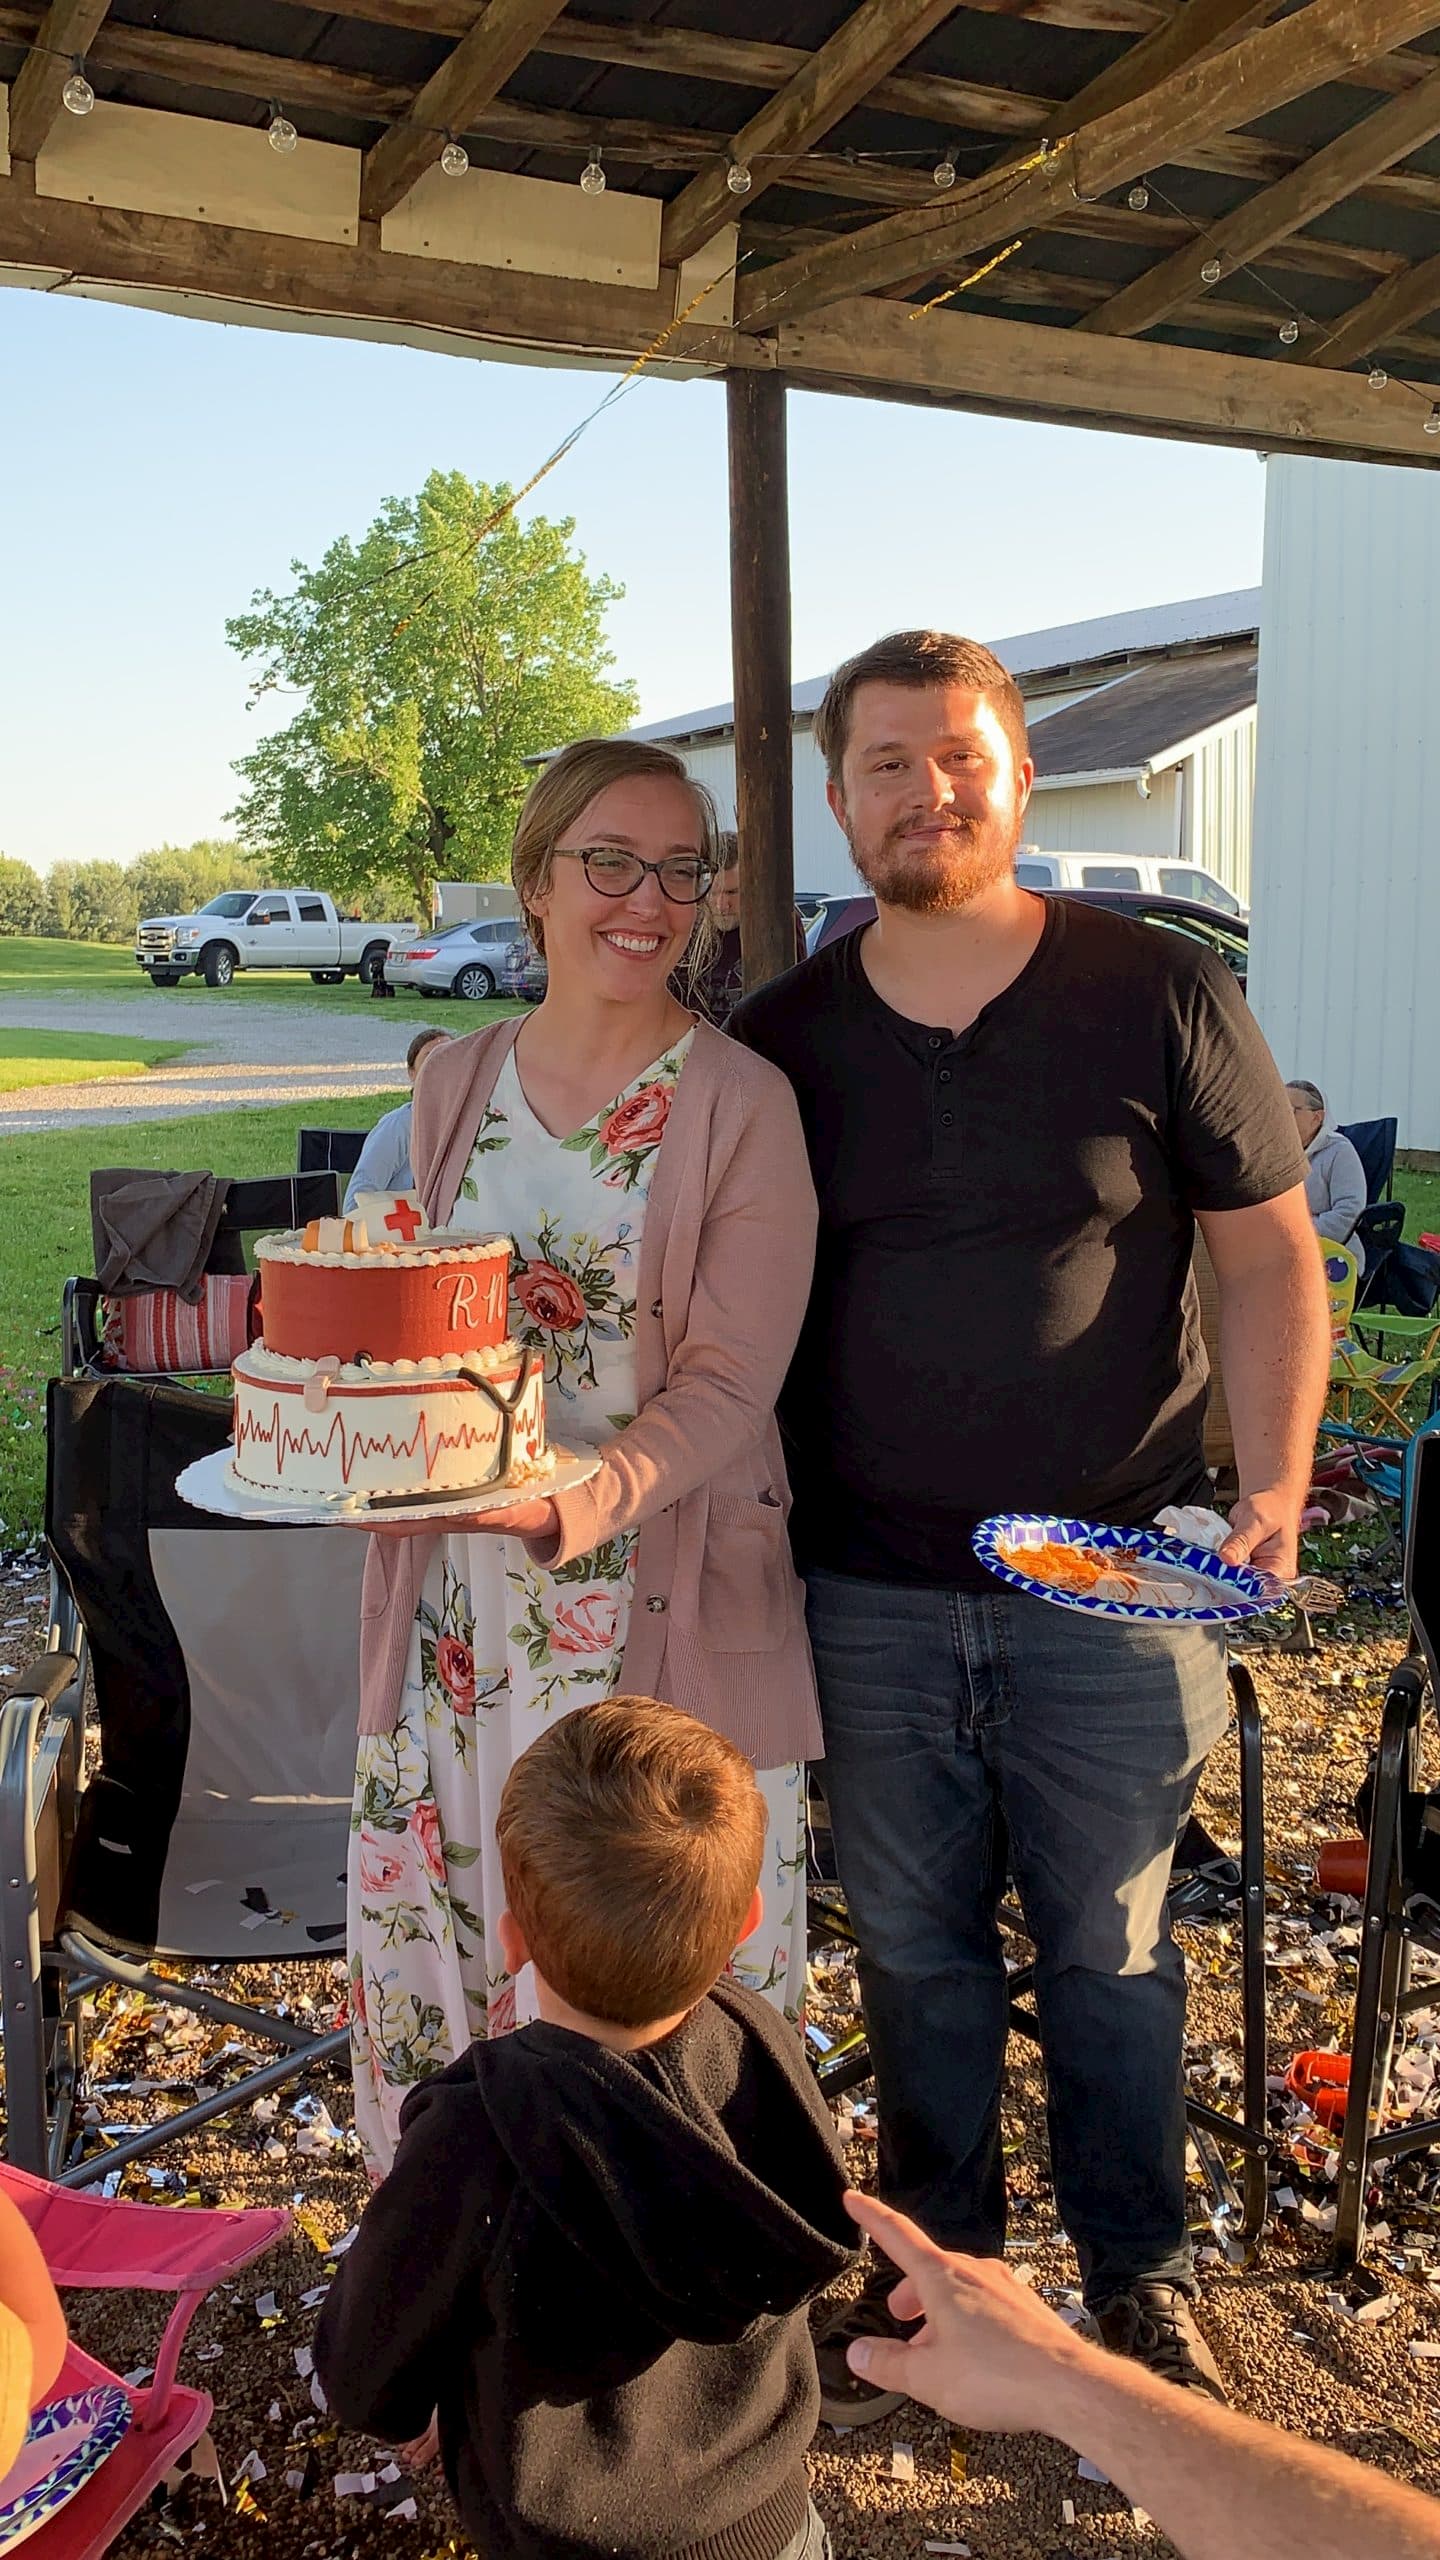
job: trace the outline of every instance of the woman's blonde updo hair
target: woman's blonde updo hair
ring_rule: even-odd
[[[611,784],[635,778],[655,778],[681,783],[693,797],[699,823],[699,851],[714,874],[720,867],[720,831],[717,811],[708,789],[691,777],[680,757],[667,748],[636,739],[582,739],[565,748],[542,769],[527,794],[520,813],[512,845],[511,875],[532,944],[544,953],[544,923],[532,902],[549,888],[554,848],[560,836],[576,824],[592,801]],[[694,910],[698,921],[704,922],[709,910],[703,903]]]

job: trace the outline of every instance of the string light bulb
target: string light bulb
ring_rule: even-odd
[[[440,157],[441,170],[449,177],[459,177],[469,170],[469,155],[463,144],[456,140],[454,136],[448,133]]]
[[[289,154],[296,149],[299,137],[297,129],[291,120],[286,116],[278,103],[272,102],[267,137],[271,148],[281,154]]]
[[[96,102],[95,91],[86,76],[83,59],[77,56],[73,59],[72,69],[63,86],[61,94],[62,105],[73,115],[86,116],[92,111]]]
[[[601,159],[601,147],[597,144],[592,147],[590,156],[580,174],[579,183],[581,190],[591,197],[602,195],[606,187],[606,178]]]
[[[1440,402],[1432,403],[1430,411],[1423,423],[1423,431],[1431,437],[1440,436]]]
[[[933,183],[938,191],[947,191],[955,186],[957,177],[956,165],[948,150],[933,170]]]
[[[1389,378],[1384,368],[1377,366],[1371,368],[1367,378],[1369,387],[1376,391],[1382,391],[1387,387]]]
[[[742,161],[732,159],[728,164],[726,175],[727,188],[733,195],[742,196],[750,191],[752,184],[752,174],[748,165]]]
[[[1127,204],[1132,211],[1142,213],[1148,208],[1150,200],[1150,192],[1147,185],[1142,181],[1131,186],[1127,195]]]
[[[1201,280],[1208,285],[1212,285],[1220,280],[1222,273],[1221,260],[1212,256],[1201,267]]]
[[[1300,332],[1298,323],[1292,316],[1281,323],[1278,332],[1280,343],[1291,346],[1297,343]]]

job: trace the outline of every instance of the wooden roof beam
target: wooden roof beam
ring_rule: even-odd
[[[63,108],[61,94],[76,57],[83,57],[106,16],[109,0],[53,0],[34,35],[27,39],[33,46],[9,93],[9,151],[13,160],[34,162]]]
[[[1132,101],[1164,79],[1244,38],[1272,18],[1281,0],[1187,0],[1174,16],[1144,35],[1059,109],[1059,121],[1051,130],[1065,136]]]
[[[1404,269],[1383,284],[1324,337],[1302,360],[1305,364],[1333,370],[1353,365],[1379,347],[1394,345],[1400,333],[1440,308],[1440,255]]]
[[[447,133],[461,134],[476,112],[494,100],[559,12],[559,0],[489,0],[481,17],[416,95],[407,116],[389,128],[364,156],[361,190],[361,218],[379,219],[396,208],[426,169],[438,161]]]
[[[899,213],[825,250],[803,253],[758,276],[739,296],[737,319],[742,328],[768,328],[857,294],[870,294],[951,269],[957,261],[1032,229],[1042,228],[1068,200],[1097,198],[1230,124],[1251,121],[1343,75],[1349,65],[1440,23],[1440,0],[1310,0],[1297,13],[1163,79],[1138,98],[1089,123],[1029,169],[1018,168],[1008,183],[995,171],[958,187],[942,204]]]
[[[832,36],[747,123],[731,142],[729,158],[751,172],[746,203],[783,178],[789,166],[858,104],[880,79],[953,13],[954,0],[863,0]],[[679,266],[736,217],[737,199],[728,186],[728,169],[718,161],[698,175],[665,210],[661,234],[661,263]]]
[[[1367,179],[1431,140],[1440,130],[1440,73],[1439,69],[1421,86],[1387,102],[1280,180],[1222,218],[1088,315],[1079,326],[1102,334],[1128,336],[1142,333],[1194,298],[1202,287],[1201,266],[1217,259],[1223,271],[1232,271],[1267,251],[1353,192]]]

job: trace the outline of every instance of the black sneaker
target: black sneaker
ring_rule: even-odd
[[[889,2309],[889,2297],[900,2281],[899,2272],[886,2261],[876,2263],[859,2295],[824,2312],[815,2329],[814,2340],[821,2393],[821,2415],[827,2424],[840,2428],[858,2427],[881,2421],[905,2404],[906,2394],[879,2388],[851,2370],[845,2358],[848,2343],[864,2338],[909,2339],[921,2325],[920,2319],[898,2322]]]
[[[1228,2394],[1212,2353],[1194,2321],[1192,2303],[1182,2288],[1166,2281],[1141,2279],[1107,2302],[1093,2306],[1093,2317],[1102,2344],[1111,2352],[1132,2358],[1160,2377],[1188,2389],[1200,2390],[1222,2405],[1228,2405]]]

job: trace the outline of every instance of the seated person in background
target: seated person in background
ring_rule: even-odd
[[[1351,1141],[1329,1120],[1323,1094],[1314,1083],[1296,1079],[1287,1085],[1298,1134],[1307,1159],[1306,1200],[1319,1237],[1348,1244],[1357,1256],[1362,1274],[1365,1266],[1364,1248],[1352,1237],[1355,1223],[1367,1204],[1367,1185],[1361,1161]]]
[[[1440,2504],[1358,2462],[1223,2408],[1199,2392],[1181,2392],[1133,2359],[1111,2355],[1070,2328],[1000,2263],[942,2252],[910,2221],[870,2197],[847,2197],[853,2216],[904,2273],[892,2305],[899,2317],[924,2323],[908,2340],[856,2339],[847,2350],[852,2367],[883,2390],[902,2392],[963,2426],[1000,2432],[1046,2431],[1096,2466],[1159,2527],[1184,2560],[1272,2560],[1283,2551],[1330,2560],[1440,2560]]]
[[[343,1202],[344,1213],[351,1213],[360,1190],[396,1192],[413,1188],[410,1148],[412,1104],[408,1101],[382,1116],[369,1133],[348,1185]],[[413,1088],[419,1059],[432,1042],[449,1040],[450,1034],[437,1026],[420,1029],[412,1038],[406,1054],[407,1079]]]
[[[322,2312],[314,2360],[335,2418],[396,2443],[414,2442],[436,2411],[442,2460],[465,2530],[488,2560],[706,2553],[718,2560],[822,2560],[829,2543],[809,2499],[805,2462],[820,2398],[804,2305],[855,2261],[838,2142],[796,2033],[760,1996],[723,1977],[731,1952],[758,1924],[765,1807],[748,1760],[707,1726],[651,1699],[615,1698],[577,1710],[543,1732],[510,1769],[495,1826],[507,1899],[497,1952],[512,1975],[533,1961],[539,2020],[473,2046],[406,2098],[395,2164],[371,2199]]]
[[[706,904],[714,931],[692,968],[682,964],[672,980],[672,990],[680,1001],[723,1030],[744,991],[740,925],[740,851],[738,837],[730,831],[720,838],[724,867],[714,879]],[[805,924],[797,909],[795,916],[795,961],[805,959]]]

